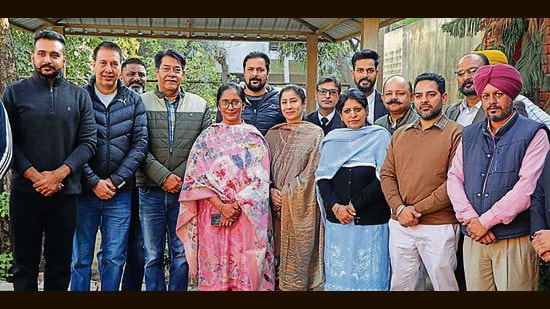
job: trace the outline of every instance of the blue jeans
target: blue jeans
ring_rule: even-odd
[[[137,188],[132,188],[132,200],[130,224],[128,240],[127,257],[122,278],[121,291],[141,291],[144,277],[144,245],[143,236],[141,230],[141,223],[139,217],[139,194]],[[102,270],[101,268],[102,248],[100,247],[97,253],[97,255],[99,274]]]
[[[130,220],[131,202],[131,190],[121,190],[113,198],[105,201],[101,200],[91,191],[81,195],[77,206],[77,221],[73,244],[73,251],[71,269],[71,278],[70,291],[90,291],[91,268],[94,255],[96,235],[99,226],[102,241],[101,245],[102,253],[100,270],[101,286],[102,291],[119,291],[123,267],[125,262]]]
[[[179,193],[175,194],[166,192],[159,187],[143,187],[139,189],[139,201],[140,207],[139,211],[145,250],[145,279],[146,291],[166,291],[164,260],[164,252],[168,240],[168,249],[170,264],[169,269],[168,291],[187,291],[188,285],[188,277],[189,267],[186,258],[183,244],[176,234],[176,225],[179,212]]]

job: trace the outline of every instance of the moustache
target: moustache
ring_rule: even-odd
[[[55,67],[53,65],[49,64],[45,64],[41,66],[40,65],[40,69],[48,67],[46,68],[50,68],[55,70]]]
[[[462,87],[464,87],[469,85],[473,85],[474,81],[473,83],[473,80],[467,80],[463,82]]]
[[[387,102],[388,105],[397,104],[395,105],[399,104],[399,105],[403,104],[402,102],[395,100],[394,100]]]
[[[364,81],[368,81],[370,83],[371,82],[369,78],[368,80],[368,77],[365,77],[361,79],[360,78],[359,83],[360,83]]]

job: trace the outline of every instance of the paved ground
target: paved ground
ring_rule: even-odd
[[[13,287],[12,283],[11,283],[4,281],[0,281],[0,291],[13,291]],[[95,291],[98,290],[97,283],[97,281],[92,281],[91,284],[90,289],[91,291]],[[39,291],[43,291],[43,284],[41,283],[39,283],[39,288],[38,286]],[[141,289],[144,290],[144,289],[145,288]]]

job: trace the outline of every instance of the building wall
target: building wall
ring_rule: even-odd
[[[446,88],[448,95],[448,105],[461,100],[455,73],[459,59],[465,54],[475,49],[481,43],[482,33],[473,37],[455,38],[441,30],[441,26],[445,23],[454,20],[451,18],[427,18],[384,34],[384,60],[382,81],[393,74],[400,74],[409,79],[413,85],[415,77],[424,72],[434,72],[443,76],[446,81]]]

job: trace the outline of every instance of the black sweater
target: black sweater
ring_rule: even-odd
[[[379,180],[376,176],[374,167],[359,166],[350,168],[346,167],[341,167],[332,179],[322,179],[318,181],[319,188],[328,221],[335,223],[339,223],[334,214],[332,208],[335,203],[346,205],[351,201],[356,211],[354,223],[357,225],[375,225],[387,223],[390,217],[390,209],[384,197]]]
[[[72,173],[63,180],[64,187],[59,194],[81,194],[81,185],[80,180],[82,167],[95,152],[96,148],[96,135],[97,129],[91,99],[85,90],[59,76],[52,86],[46,79],[35,74],[31,77],[7,86],[2,99],[8,113],[13,135],[13,170],[11,182],[11,190],[35,193],[32,182],[23,176],[24,171],[32,166],[40,172],[56,169],[64,163],[70,167]]]

